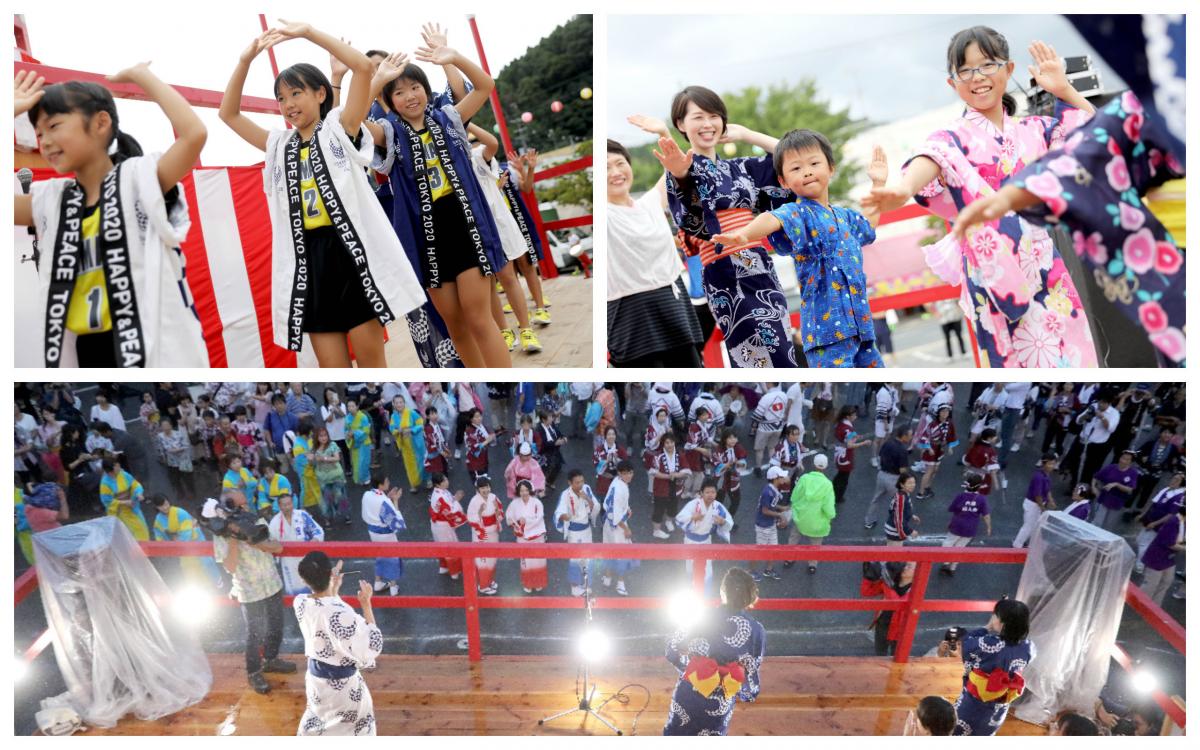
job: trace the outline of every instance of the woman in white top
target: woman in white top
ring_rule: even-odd
[[[608,143],[607,166],[609,259],[608,270],[608,346],[611,364],[616,367],[702,367],[698,348],[703,342],[700,326],[680,276],[683,269],[664,210],[666,206],[665,177],[637,201],[630,194],[633,177],[629,152],[619,143],[610,139]]]
[[[346,441],[345,423],[346,415],[346,407],[341,401],[336,389],[332,387],[326,387],[324,391],[324,405],[320,408],[322,424],[328,432],[331,441],[337,444],[341,451],[344,466],[348,472],[351,468],[349,459],[350,453]]]

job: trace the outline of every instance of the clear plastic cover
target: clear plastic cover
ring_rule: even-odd
[[[1016,596],[1028,605],[1032,614],[1029,638],[1036,646],[1036,656],[1024,672],[1026,691],[1013,708],[1016,718],[1046,726],[1060,710],[1074,710],[1089,716],[1107,678],[1112,653],[1125,603],[1125,595],[1135,556],[1125,539],[1060,511],[1042,513],[1031,540],[1026,563]]]
[[[202,700],[212,686],[210,665],[196,638],[170,613],[171,592],[125,526],[113,516],[69,525],[33,535],[40,591],[57,661],[68,690],[69,703],[88,724],[109,728],[130,711],[139,719],[156,720]]]

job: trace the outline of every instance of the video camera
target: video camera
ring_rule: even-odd
[[[241,541],[251,544],[258,544],[267,540],[269,536],[267,527],[258,523],[259,518],[257,514],[240,507],[230,498],[222,498],[217,505],[221,514],[202,520],[203,525],[207,526],[213,535]]]
[[[947,628],[942,639],[949,644],[949,650],[955,653],[958,649],[958,645],[967,631],[966,627],[957,626]]]

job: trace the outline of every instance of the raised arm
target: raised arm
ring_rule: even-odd
[[[1064,62],[1050,45],[1044,42],[1035,40],[1028,49],[1035,62],[1027,67],[1031,75],[1042,88],[1070,106],[1077,108],[1092,115],[1096,111],[1091,103],[1071,85],[1066,75]]]
[[[159,160],[157,166],[157,175],[161,190],[165,192],[171,190],[192,168],[198,159],[207,137],[207,130],[193,109],[179,92],[159,79],[149,68],[149,62],[137,64],[106,78],[113,83],[132,83],[138,85],[162,110],[167,117],[177,138]]]
[[[485,161],[491,161],[499,149],[499,141],[494,135],[478,125],[472,123],[467,126],[468,132],[474,134],[479,142],[484,146],[484,150],[483,154]]]
[[[280,23],[284,25],[275,30],[284,38],[304,38],[321,47],[342,62],[352,73],[350,88],[342,101],[341,123],[346,132],[352,136],[357,135],[362,122],[369,110],[372,99],[372,68],[370,60],[361,52],[352,47],[344,41],[318,29],[309,24],[300,22],[289,22],[281,18]]]
[[[745,245],[766,237],[782,228],[782,223],[771,211],[760,214],[740,231],[732,234],[717,234],[712,237],[712,242],[732,247]]]
[[[276,29],[270,29],[254,39],[241,54],[228,83],[218,113],[221,120],[248,143],[260,150],[266,151],[268,131],[251,120],[240,111],[241,98],[250,64],[257,55],[285,39]]]
[[[371,80],[369,96],[369,100],[373,100],[380,95],[385,85],[399,76],[407,64],[408,59],[407,54],[399,51],[388,55],[377,67]],[[383,127],[366,119],[363,124],[371,135],[376,146],[387,146]]]
[[[458,68],[450,64],[445,64],[442,68],[455,103],[462,101],[468,92],[465,85],[465,81],[462,74]],[[426,23],[422,27],[421,37],[426,47],[431,48],[444,47],[448,46],[447,30],[434,23]]]
[[[728,123],[725,134],[718,143],[728,143],[741,142],[760,147],[767,153],[773,153],[779,139],[747,128],[738,124]]]
[[[444,66],[454,66],[466,76],[475,89],[454,104],[464,122],[468,121],[483,107],[495,85],[494,80],[475,63],[452,48],[445,46],[425,46],[418,49],[415,54],[418,60]]]
[[[910,162],[908,167],[902,174],[899,186],[876,186],[860,201],[864,214],[868,211],[876,211],[880,213],[900,208],[928,183],[941,176],[941,168],[931,159],[924,156],[918,156]]]
[[[330,54],[330,79],[333,90],[333,108],[339,106],[341,102],[341,87],[346,73],[349,73],[349,67],[334,54]],[[346,41],[347,45],[352,42]]]
[[[874,145],[872,159],[867,170],[867,175],[871,179],[873,188],[881,188],[886,185],[888,174],[888,164],[885,151],[878,145]],[[863,215],[872,227],[877,227],[881,213],[878,204],[868,207],[864,207]]]

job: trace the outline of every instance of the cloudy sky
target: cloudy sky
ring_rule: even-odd
[[[113,12],[111,7],[89,4],[66,9],[49,5],[25,14],[33,55],[47,65],[108,74],[142,60],[150,60],[157,75],[169,83],[223,91],[240,53],[261,31],[256,11],[226,9],[206,15],[201,4],[186,10],[176,3],[143,6],[140,13]],[[289,5],[274,3],[267,7],[268,24],[275,24],[278,17],[307,21],[320,29],[349,40],[359,50],[377,48],[410,52],[421,44],[420,29],[424,22],[436,22],[448,29],[449,45],[478,60],[466,15],[444,11],[413,13],[410,6],[394,4],[361,7],[362,13],[307,14]],[[494,74],[572,16],[568,12],[542,11],[535,14],[486,12],[475,15],[490,67]],[[262,153],[245,144],[217,118],[215,109],[199,110],[210,134],[201,159],[208,165],[242,165],[261,161]],[[173,141],[168,122],[154,104],[120,101],[121,127],[136,137],[147,151],[162,151]],[[280,68],[306,61],[328,71],[328,53],[305,40],[290,40],[274,48]],[[253,62],[244,94],[271,98],[273,77],[266,53]],[[440,69],[423,63],[435,88],[445,84]],[[283,125],[280,117],[262,116],[256,119],[269,128]]]
[[[991,26],[1007,36],[1017,68],[1012,80],[1027,81],[1028,45],[1034,39],[1046,40],[1064,57],[1092,51],[1064,18],[1054,15],[917,15],[791,16],[774,14],[759,16],[610,16],[607,43],[609,94],[608,136],[632,145],[649,141],[649,137],[624,121],[633,112],[667,118],[672,95],[688,84],[701,84],[720,92],[735,91],[750,85],[764,86],[810,77],[817,81],[820,93],[837,106],[849,106],[852,115],[882,122],[910,116],[954,102],[955,95],[945,82],[945,50],[954,32],[978,23]],[[1106,88],[1120,86],[1118,77],[1097,60]]]

